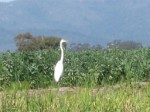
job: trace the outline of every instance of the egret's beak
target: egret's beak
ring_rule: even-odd
[[[66,43],[68,43],[68,40],[65,40]]]

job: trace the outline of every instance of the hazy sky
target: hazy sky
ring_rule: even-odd
[[[0,2],[8,2],[13,1],[15,0],[0,0]]]

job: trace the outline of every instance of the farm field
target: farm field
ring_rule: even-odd
[[[59,59],[60,51],[54,50],[25,51],[12,53],[10,52],[6,52],[0,53],[0,108],[2,112],[60,112],[79,112],[89,111],[106,112],[149,112],[150,110],[150,48],[144,48],[132,50],[121,50],[116,48],[114,49],[107,49],[101,50],[95,49],[91,49],[75,52],[77,51],[73,51],[65,50],[64,71],[59,83],[56,83],[53,78],[54,66]]]
[[[45,89],[27,90],[17,91],[19,90],[11,90],[3,91],[1,94],[1,100],[2,104],[1,106],[2,112],[9,112],[7,111],[16,112],[86,112],[84,111],[93,112],[149,112],[150,110],[150,84],[148,83],[135,83],[130,85],[126,84],[121,84],[113,86],[108,86],[97,88],[93,88],[71,87],[62,87]]]

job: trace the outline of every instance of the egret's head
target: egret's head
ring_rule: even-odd
[[[61,39],[60,43],[67,43],[67,40]]]

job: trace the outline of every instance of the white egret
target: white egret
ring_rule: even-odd
[[[64,56],[63,45],[61,45],[65,42],[68,42],[66,40],[62,39],[60,42],[61,56],[61,58],[57,63],[55,67],[54,76],[55,81],[58,82],[61,76],[62,76],[63,70],[63,62]]]

